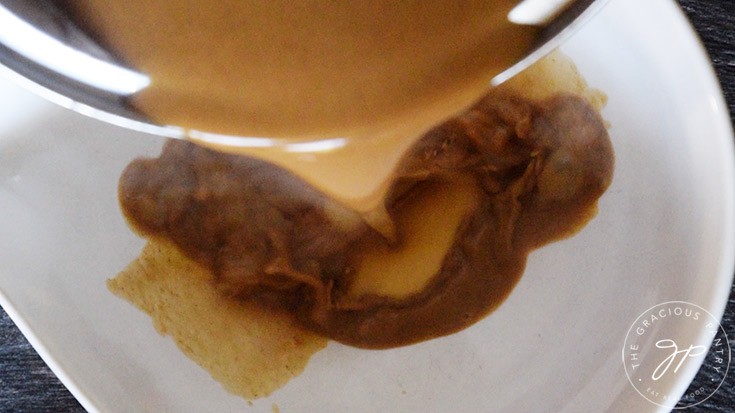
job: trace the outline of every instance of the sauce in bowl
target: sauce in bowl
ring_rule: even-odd
[[[428,129],[467,108],[487,92],[492,78],[527,52],[535,37],[536,28],[509,23],[507,16],[518,0],[473,0],[458,2],[359,0],[342,2],[324,1],[245,0],[199,1],[138,0],[59,0],[81,26],[130,65],[150,76],[152,85],[132,97],[131,104],[158,123],[226,136],[198,138],[198,133],[190,133],[193,139],[219,150],[250,154],[285,167],[356,210],[371,211],[381,203],[400,157]],[[331,140],[331,145],[289,146],[284,143],[324,141]],[[253,146],[230,136],[267,138]]]

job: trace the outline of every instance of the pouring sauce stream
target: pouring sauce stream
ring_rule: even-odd
[[[132,105],[157,122],[224,136],[189,134],[195,142],[223,151],[253,155],[288,169],[337,200],[362,213],[373,211],[380,205],[402,155],[426,130],[463,110],[487,92],[491,79],[521,57],[535,40],[536,28],[509,23],[507,16],[518,0],[471,0],[460,2],[357,0],[345,2],[271,0],[267,2],[252,0],[191,1],[147,0],[60,0],[61,5],[90,33],[127,63],[150,76],[152,85],[132,97]],[[259,137],[262,145],[250,146],[233,137]],[[318,145],[325,139],[333,144]]]

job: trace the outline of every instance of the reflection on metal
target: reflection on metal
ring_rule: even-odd
[[[527,25],[535,25],[539,26],[548,24],[551,20],[557,16],[575,0],[524,0],[512,9],[508,16],[509,21],[516,24]]]
[[[0,5],[0,42],[18,54],[48,69],[77,81],[98,89],[122,95],[129,95],[137,92],[146,87],[150,82],[149,78],[145,75],[99,59],[76,49],[70,47],[53,37],[26,22],[6,8]]]
[[[521,60],[492,79],[492,86],[499,85],[524,70],[561,45],[577,30],[593,16],[606,4],[609,0],[575,0],[569,4],[563,5],[561,13],[553,15],[560,10],[550,6],[554,4],[569,3],[569,0],[526,0],[514,8],[508,18],[513,19],[512,13],[516,12],[516,19],[526,18],[530,21],[539,20],[545,9],[554,16],[551,21],[543,22],[543,27],[536,41],[536,46]],[[519,17],[517,10],[523,11],[523,7],[528,7],[526,14]],[[546,2],[546,6],[540,6]]]

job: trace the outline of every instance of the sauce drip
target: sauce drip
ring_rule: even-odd
[[[441,268],[445,256],[455,239],[457,229],[465,216],[478,206],[480,195],[474,182],[468,177],[459,177],[450,183],[441,182],[422,189],[421,195],[405,201],[401,208],[396,210],[395,217],[400,238],[393,246],[383,241],[361,246],[363,252],[357,265],[349,287],[349,295],[358,297],[371,294],[385,296],[398,299],[421,292],[429,283],[431,279]]]

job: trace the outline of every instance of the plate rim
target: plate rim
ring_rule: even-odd
[[[735,284],[735,132],[733,128],[732,119],[719,77],[708,52],[696,29],[683,10],[675,0],[666,0],[666,6],[674,22],[689,32],[685,45],[679,46],[691,53],[693,64],[699,66],[707,74],[698,81],[708,84],[708,88],[716,91],[711,107],[716,119],[717,127],[723,133],[716,136],[727,149],[721,153],[721,164],[726,170],[723,179],[723,215],[722,225],[725,229],[719,257],[721,264],[718,273],[717,282],[712,286],[713,300],[704,308],[721,323],[723,317]],[[672,388],[672,392],[678,395],[677,403],[697,376],[705,359],[688,364],[681,377]],[[665,413],[671,410],[666,407],[657,405],[657,412]],[[705,331],[700,331],[699,340],[708,335]],[[702,341],[712,345],[714,337]]]

